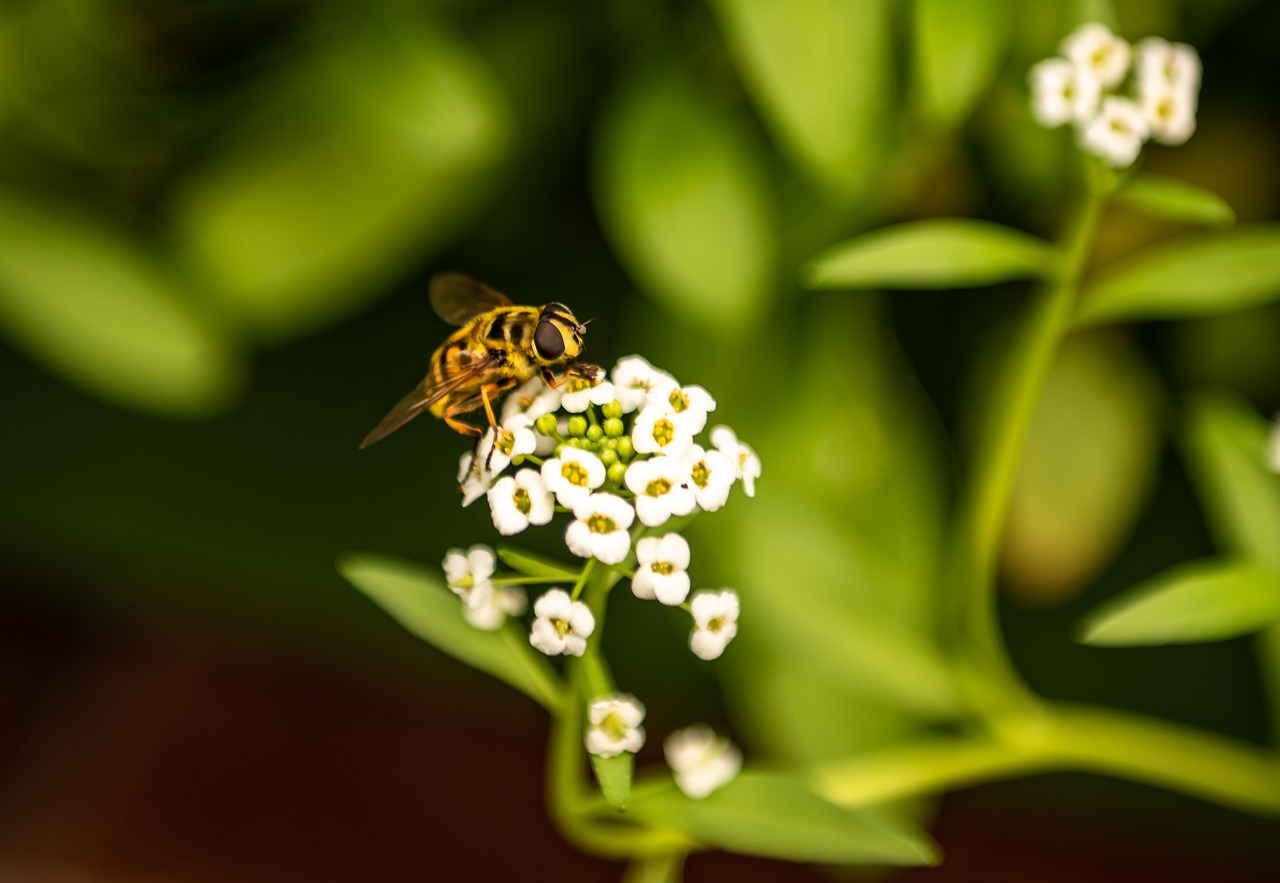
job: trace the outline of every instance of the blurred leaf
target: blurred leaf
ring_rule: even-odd
[[[626,751],[613,757],[607,758],[590,755],[591,765],[604,797],[610,806],[620,810],[625,809],[630,796],[634,765],[634,756]]]
[[[989,85],[999,67],[1011,30],[1012,9],[1009,0],[915,0],[913,7],[913,54],[915,99],[925,120],[936,127],[948,128],[963,120]]]
[[[1171,570],[1144,583],[1106,604],[1087,617],[1082,639],[1085,643],[1102,646],[1122,646],[1210,641],[1233,637],[1258,630],[1280,619],[1280,571],[1237,562],[1200,562]]]
[[[241,392],[244,366],[223,335],[193,304],[184,283],[140,244],[125,237],[95,218],[0,194],[0,323],[19,346],[65,379],[115,404],[169,417],[204,418],[226,409]]]
[[[628,866],[621,883],[681,883],[684,858],[683,852],[670,855],[644,855],[633,858]]]
[[[859,863],[897,865],[934,864],[938,851],[923,831],[891,823],[874,815],[841,808],[825,800],[797,778],[746,769],[732,781],[702,800],[693,800],[673,789],[637,791],[628,814],[650,825],[673,827],[709,845],[738,853],[799,861],[846,864]]]
[[[1051,369],[1030,424],[1012,498],[1003,549],[1003,566],[1012,589],[1042,600],[1059,600],[1081,587],[1107,563],[1126,536],[1155,484],[1160,453],[1158,384],[1136,349],[1122,338],[1093,335],[1069,339]]]
[[[1280,225],[1258,224],[1215,235],[1186,238],[1148,250],[1094,282],[1085,289],[1075,320],[1078,327],[1130,319],[1171,318],[1205,315],[1244,308],[1280,298]]]
[[[231,313],[264,338],[277,339],[303,334],[344,317],[383,289],[388,281],[468,225],[492,188],[493,171],[508,151],[509,119],[502,97],[482,62],[461,38],[419,9],[401,4],[335,12],[333,20],[324,20],[312,40],[313,56],[292,70],[259,111],[180,184],[173,212],[179,247]]]
[[[885,148],[891,81],[889,24],[886,0],[864,0],[855,4],[839,0],[715,0],[711,4],[747,86],[770,127],[800,167],[841,203],[858,198],[879,173]]]
[[[1280,478],[1266,469],[1266,447],[1270,428],[1265,420],[1238,401],[1222,396],[1204,396],[1193,401],[1189,410],[1188,451],[1193,474],[1206,509],[1209,522],[1217,540],[1224,548],[1271,569],[1280,570]]]
[[[497,554],[500,560],[519,573],[526,576],[562,578],[570,582],[576,581],[579,576],[579,572],[551,559],[521,550],[503,546],[497,549]]]
[[[1134,177],[1116,193],[1116,201],[1158,219],[1217,227],[1229,227],[1235,223],[1235,213],[1221,197],[1209,190],[1174,178],[1142,172]]]
[[[596,193],[616,251],[642,288],[673,314],[718,329],[743,328],[757,319],[773,281],[775,254],[769,197],[755,152],[732,115],[716,105],[683,78],[672,74],[643,77],[614,102],[600,130],[596,153]]]
[[[346,553],[338,559],[337,568],[344,578],[381,607],[411,633],[449,655],[513,686],[550,710],[558,708],[563,699],[557,676],[543,656],[532,651],[523,635],[518,635],[510,625],[493,632],[479,630],[463,619],[461,603],[442,583],[439,569],[388,556],[364,553]]]
[[[828,248],[808,262],[801,271],[804,284],[811,288],[884,288],[939,289],[987,285],[1012,279],[1050,276],[1058,267],[1058,252],[1050,243],[1008,227],[988,222],[961,218],[946,218],[910,222],[869,232]]]

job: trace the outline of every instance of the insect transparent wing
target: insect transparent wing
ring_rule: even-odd
[[[464,274],[453,272],[434,275],[429,286],[429,298],[434,311],[447,323],[460,326],[481,313],[499,307],[512,305],[512,301],[502,293]]]
[[[437,384],[431,385],[426,380],[403,398],[365,438],[360,445],[361,450],[382,439],[457,390],[463,388],[492,371],[498,361],[495,356],[479,361]]]

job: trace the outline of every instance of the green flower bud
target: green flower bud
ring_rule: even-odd
[[[540,434],[547,436],[551,436],[555,433],[557,426],[557,420],[554,413],[547,413],[540,416],[535,422],[535,427]]]
[[[608,417],[603,424],[603,431],[605,435],[615,439],[620,437],[624,434],[625,428],[621,419],[616,417]]]
[[[602,462],[606,467],[610,467],[619,462],[619,458],[615,449],[607,447],[598,454]]]
[[[616,462],[607,468],[607,476],[610,481],[616,484],[621,485],[624,479],[627,468],[622,462]]]
[[[620,458],[625,461],[630,460],[634,455],[634,449],[632,441],[629,436],[624,436],[618,439],[617,452]]]
[[[621,405],[615,400],[604,404],[601,408],[601,412],[606,419],[620,419],[623,413]]]
[[[581,438],[585,436],[587,429],[587,422],[586,418],[580,415],[574,415],[568,419],[568,431],[571,436]]]
[[[604,436],[604,430],[598,425],[592,425],[586,429],[586,438],[593,442],[599,442]]]

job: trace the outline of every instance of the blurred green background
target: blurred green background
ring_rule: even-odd
[[[878,667],[876,648],[929,635],[939,530],[954,497],[971,411],[1026,288],[886,295],[800,290],[799,268],[824,246],[880,224],[938,215],[978,216],[1050,236],[1062,209],[1070,138],[1035,128],[1027,112],[1025,74],[1081,18],[1110,14],[1108,4],[864,0],[664,2],[6,0],[0,4],[0,363],[3,463],[0,497],[0,871],[15,879],[331,879],[411,873],[425,854],[445,880],[507,871],[511,854],[440,860],[450,845],[508,835],[554,879],[615,879],[616,868],[576,856],[549,831],[538,796],[544,722],[525,701],[414,642],[334,573],[336,555],[357,548],[438,561],[448,547],[495,539],[484,505],[459,510],[454,475],[465,441],[425,418],[366,452],[356,443],[419,378],[449,329],[430,312],[425,281],[438,270],[461,269],[530,304],[561,300],[591,323],[586,356],[607,366],[633,351],[718,396],[719,416],[762,454],[760,495],[699,522],[694,581],[739,587],[750,622],[722,668],[694,665],[672,620],[623,598],[608,641],[620,684],[646,699],[654,734],[699,718],[727,722],[747,749],[795,761],[824,756],[823,729],[777,711],[830,697],[804,678],[823,658],[779,668],[770,661],[804,640],[805,620],[787,613],[797,586],[817,585],[851,627],[848,666],[864,673],[849,724],[871,745],[944,708],[926,652],[908,669]],[[1004,557],[1009,644],[1029,682],[1048,696],[1113,703],[1262,742],[1270,726],[1248,643],[1110,652],[1073,643],[1076,620],[1099,601],[1165,567],[1215,549],[1184,454],[1189,396],[1208,393],[1255,417],[1280,410],[1280,308],[1272,305],[1212,318],[1126,327],[1074,337],[1051,379]],[[967,792],[940,810],[949,864],[920,878],[1010,880],[1029,864],[1064,867],[1062,879],[1194,879],[1230,861],[1239,880],[1275,867],[1274,825],[1129,786],[1061,776]],[[1183,149],[1149,148],[1145,166],[1218,191],[1247,223],[1280,216],[1280,6],[1267,2],[1131,2],[1114,5],[1120,34],[1191,41],[1205,62],[1197,135]],[[1118,208],[1108,215],[1093,261],[1101,267],[1180,229]],[[689,869],[779,879],[808,872],[721,857]],[[554,554],[555,531],[528,541]]]

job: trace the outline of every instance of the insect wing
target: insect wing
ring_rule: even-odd
[[[512,302],[508,297],[483,283],[461,273],[450,272],[434,275],[429,286],[429,298],[434,311],[447,323],[460,326],[480,314],[498,307],[511,306]]]
[[[501,362],[497,357],[491,357],[479,360],[435,385],[421,384],[403,398],[365,438],[359,447],[363,449],[385,437],[445,398],[492,371]]]

